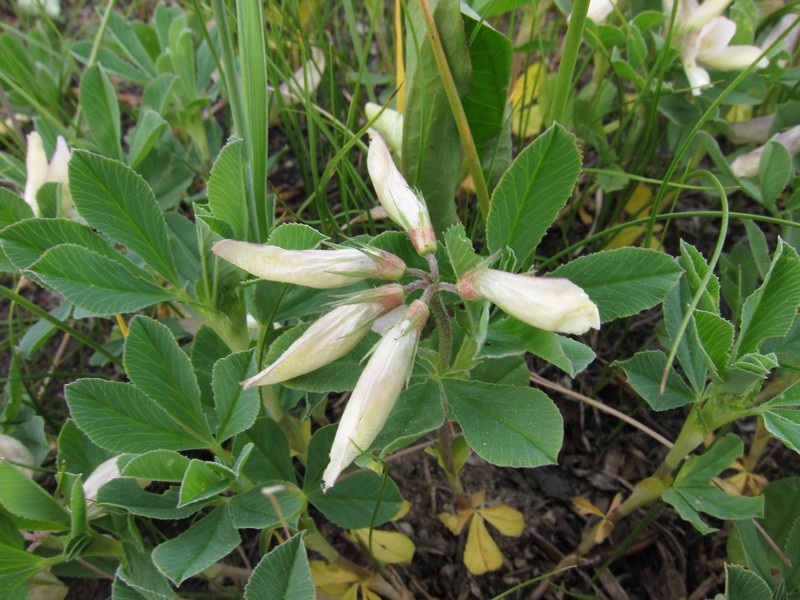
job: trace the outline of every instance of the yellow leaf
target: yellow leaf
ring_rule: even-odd
[[[748,121],[752,119],[752,113],[753,107],[749,105],[733,105],[730,109],[725,117],[727,121],[731,123]]]
[[[474,514],[472,510],[460,510],[455,514],[447,512],[440,513],[438,517],[445,527],[449,529],[454,535],[459,535],[465,526]]]
[[[503,565],[503,557],[497,545],[487,530],[483,519],[477,514],[471,523],[465,548],[463,561],[468,570],[475,575],[481,575],[485,573],[498,570]]]
[[[382,563],[411,563],[415,550],[415,545],[409,538],[399,532],[372,530],[372,544],[370,549],[370,528],[365,528],[351,531],[349,537],[363,546],[366,550],[371,551],[373,558]]]
[[[356,574],[337,565],[331,564],[318,560],[309,561],[312,580],[315,586],[326,593],[335,596],[340,597],[349,592],[350,587],[355,587],[360,578]]]
[[[628,214],[642,217],[649,216],[651,212],[651,206],[649,206],[652,195],[652,191],[648,186],[643,183],[639,183],[626,204],[625,210]]]
[[[636,240],[645,234],[648,226],[640,225],[633,225],[624,229],[615,235],[604,248],[608,250],[623,247],[631,246],[635,245]],[[654,249],[658,249],[660,245],[657,236],[652,236],[650,247]],[[661,224],[656,224],[654,228],[654,232],[658,232],[662,230]]]
[[[602,511],[593,504],[589,499],[583,496],[572,498],[572,503],[578,512],[580,514],[584,516],[589,515],[595,515],[603,518],[606,515]]]
[[[363,600],[382,600],[380,596],[376,593],[369,589],[366,583],[360,585],[361,591],[361,596]]]
[[[524,530],[524,518],[522,513],[513,508],[506,505],[499,505],[494,507],[482,508],[477,511],[481,516],[498,530],[502,534],[506,536],[515,537],[519,536]]]
[[[485,490],[481,490],[471,494],[467,500],[467,505],[471,508],[476,508],[480,506],[484,502],[485,498]]]
[[[391,521],[397,521],[401,519],[407,515],[410,509],[411,505],[409,501],[404,499],[398,512],[394,517],[392,517]]]
[[[614,523],[607,519],[603,518],[596,528],[594,537],[597,544],[601,543],[610,535],[614,528]]]
[[[340,596],[340,600],[358,600],[358,594],[360,587],[358,584],[353,584],[347,591]]]
[[[515,135],[525,138],[533,137],[541,130],[543,122],[543,115],[541,109],[536,103],[532,105],[524,106],[514,109],[512,115],[512,130]]]
[[[508,100],[514,107],[531,105],[537,97],[546,74],[540,63],[532,63],[526,70],[515,82]]]

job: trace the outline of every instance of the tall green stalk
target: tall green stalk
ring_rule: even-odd
[[[556,80],[556,88],[546,118],[547,125],[557,122],[562,122],[573,90],[572,82],[588,11],[589,0],[575,0],[565,40]]]

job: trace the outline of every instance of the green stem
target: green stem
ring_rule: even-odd
[[[590,0],[575,0],[571,17],[568,27],[556,80],[556,86],[552,101],[549,108],[546,123],[550,126],[554,121],[563,122],[570,95],[573,89],[572,81],[580,48]]]
[[[418,0],[425,23],[427,32],[431,47],[448,101],[458,130],[462,148],[465,153],[476,191],[480,211],[485,224],[488,216],[490,199],[486,183],[478,154],[465,112],[454,81],[435,22],[434,18],[427,0]]]

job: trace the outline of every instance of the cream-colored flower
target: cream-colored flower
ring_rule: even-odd
[[[365,114],[368,120],[373,121],[371,127],[380,134],[393,153],[399,158],[401,154],[403,134],[404,120],[403,114],[391,108],[386,108],[379,104],[367,102],[365,106]]]
[[[731,171],[738,177],[751,177],[758,174],[761,158],[765,148],[765,144],[747,153],[739,156],[731,163]],[[800,126],[796,126],[774,137],[774,140],[783,145],[792,156],[796,155],[800,150]]]
[[[368,451],[386,422],[410,374],[420,334],[429,316],[429,310],[426,304],[420,300],[415,300],[408,308],[403,319],[386,334],[377,345],[354,389],[343,414],[330,451],[330,462],[323,474],[324,490],[331,488],[343,470],[348,466],[363,452]]]
[[[295,71],[292,77],[286,82],[280,84],[279,89],[285,104],[290,105],[300,101],[307,95],[311,95],[316,90],[320,83],[325,69],[326,62],[324,53],[320,48],[311,47],[311,59],[306,62],[302,67]]]
[[[614,11],[616,3],[611,0],[590,0],[587,17],[598,24],[604,24],[609,15]]]
[[[592,328],[599,329],[600,321],[598,308],[581,288],[567,279],[539,277],[509,273],[480,266],[462,275],[457,284],[459,294],[466,300],[489,300],[508,314],[528,324],[543,330],[574,334],[582,334]]]
[[[288,380],[313,371],[345,355],[352,350],[369,331],[371,323],[377,318],[401,304],[406,294],[400,284],[389,284],[365,293],[371,300],[339,306],[317,320],[276,360],[260,373],[242,382],[245,389],[260,385],[269,385]]]
[[[61,11],[60,0],[17,0],[17,8],[20,14],[25,14],[31,16],[38,16],[41,9],[51,18],[59,18]]]
[[[412,190],[396,166],[384,140],[375,130],[369,130],[370,142],[367,160],[369,173],[380,203],[391,220],[408,232],[412,243],[419,254],[426,255],[436,251],[436,239],[427,208],[420,194]]]
[[[69,189],[68,168],[71,153],[63,137],[58,135],[56,149],[48,163],[42,140],[39,134],[33,130],[28,136],[28,142],[26,158],[27,177],[24,193],[24,199],[31,208],[35,215],[39,214],[36,196],[40,188],[46,183],[52,182],[61,184],[61,199],[60,216],[69,217],[75,216],[74,207]]]
[[[391,280],[398,280],[405,274],[406,266],[400,258],[385,251],[366,248],[362,249],[347,248],[328,250],[288,250],[275,246],[231,240],[222,240],[214,245],[212,250],[215,254],[254,275],[267,280],[300,285],[318,289],[327,289],[347,286],[365,278],[373,278]]]
[[[676,21],[677,27],[687,35],[681,42],[681,60],[694,95],[699,95],[704,87],[710,84],[711,79],[706,67],[721,71],[743,70],[755,62],[760,69],[768,66],[769,62],[766,58],[758,59],[762,52],[760,48],[750,45],[729,45],[736,32],[736,22],[721,16],[732,0],[707,0],[701,4],[694,0],[679,0]],[[664,0],[665,10],[671,11],[673,5],[671,0]]]

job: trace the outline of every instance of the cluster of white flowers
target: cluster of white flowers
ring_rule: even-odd
[[[388,217],[405,230],[418,254],[427,258],[431,268],[431,274],[410,271],[418,280],[406,286],[391,283],[346,297],[338,306],[315,322],[266,369],[242,383],[246,387],[279,383],[313,371],[343,356],[355,348],[377,319],[398,309],[412,290],[425,288],[421,299],[413,300],[400,317],[384,334],[374,349],[349,399],[330,451],[330,462],[323,475],[324,489],[332,487],[340,475],[362,452],[368,451],[386,422],[411,372],[420,336],[429,318],[429,303],[436,292],[442,288],[458,294],[465,300],[488,300],[519,320],[542,329],[579,334],[600,326],[599,310],[582,289],[565,279],[535,277],[501,272],[482,265],[462,275],[455,285],[439,283],[435,255],[437,241],[425,203],[420,194],[409,186],[397,168],[383,139],[371,130],[368,157],[368,169],[379,200]],[[324,250],[286,250],[272,246],[223,239],[213,247],[214,253],[256,276],[266,279],[324,289],[345,286],[365,278],[397,281],[410,272],[400,258],[388,252],[368,247]]]

